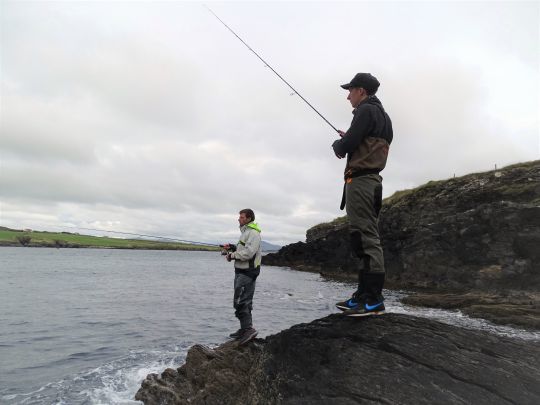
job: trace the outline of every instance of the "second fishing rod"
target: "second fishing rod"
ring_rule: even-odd
[[[314,106],[310,103],[288,82],[267,62],[253,49],[233,30],[213,11],[209,7],[205,5],[206,8],[239,40],[259,59],[282,81],[310,107],[314,111],[335,131],[341,136],[340,131],[331,124]]]

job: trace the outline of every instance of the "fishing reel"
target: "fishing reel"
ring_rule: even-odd
[[[231,252],[235,252],[236,250],[236,245],[232,244],[226,244],[220,245],[222,244],[218,245],[222,248],[221,253],[221,255],[225,255],[224,256]]]

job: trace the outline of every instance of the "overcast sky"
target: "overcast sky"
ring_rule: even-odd
[[[330,147],[337,134],[198,2],[78,1],[55,2],[1,1],[1,6],[0,226],[57,231],[72,226],[159,235],[199,241],[233,241],[238,237],[237,212],[241,208],[252,207],[263,230],[263,239],[280,245],[304,239],[307,228],[344,214],[339,208],[344,161],[336,159]],[[384,173],[384,196],[434,180],[540,158],[539,110],[540,72],[539,2],[505,2],[206,2],[209,6],[335,126],[346,131],[352,117],[346,91],[339,88],[358,72],[371,72],[382,82],[378,95],[393,121],[394,139]]]

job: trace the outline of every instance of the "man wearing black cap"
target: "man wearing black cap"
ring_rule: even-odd
[[[357,73],[350,82],[340,87],[349,91],[348,99],[354,109],[350,128],[345,132],[339,131],[341,138],[332,144],[335,155],[339,158],[347,157],[345,172],[345,182],[341,210],[345,207],[350,227],[351,250],[360,260],[358,289],[350,299],[336,304],[339,309],[344,311],[344,315],[358,317],[383,314],[385,310],[382,293],[385,277],[384,258],[379,236],[378,217],[382,202],[382,177],[378,174],[385,168],[390,144],[393,138],[392,124],[380,101],[375,95],[380,84],[378,80],[369,73]]]

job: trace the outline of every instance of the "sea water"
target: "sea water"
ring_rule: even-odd
[[[169,367],[178,367],[184,362],[187,351],[193,344],[217,345],[227,340],[227,335],[239,328],[232,305],[234,271],[232,265],[216,252],[158,251],[95,249],[4,248],[0,249],[0,404],[135,404],[134,396],[147,373],[158,373]],[[253,310],[254,326],[262,337],[276,333],[295,324],[307,322],[337,312],[334,303],[349,296],[355,284],[326,280],[317,274],[296,271],[286,268],[264,266],[257,281]],[[518,330],[463,316],[460,312],[413,308],[402,305],[398,300],[406,293],[387,291],[385,304],[388,311],[428,317],[460,326],[485,330],[522,339],[540,339],[540,334]]]

